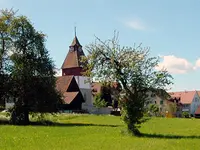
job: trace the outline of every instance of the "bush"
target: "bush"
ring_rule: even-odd
[[[190,116],[189,112],[183,112],[182,115],[184,118],[190,118]]]
[[[94,101],[93,105],[97,108],[107,107],[105,106],[107,106],[107,102],[105,102],[104,98],[103,100],[100,93],[96,94],[94,97]]]

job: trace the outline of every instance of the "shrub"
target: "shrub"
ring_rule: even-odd
[[[190,118],[190,116],[189,112],[183,112],[182,115],[184,118]]]

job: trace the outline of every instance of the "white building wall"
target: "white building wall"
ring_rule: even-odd
[[[190,114],[193,114],[193,116],[195,112],[198,107],[199,105],[200,107],[200,98],[196,92],[192,102],[190,106]]]
[[[91,85],[90,82],[89,77],[79,76],[75,76],[76,81],[79,86],[80,89],[91,89]]]
[[[92,97],[92,93],[91,84],[89,78],[90,77],[79,76],[75,76],[76,81],[84,98],[85,102],[85,103],[82,104],[82,108],[85,109],[86,109],[90,112],[93,108]]]

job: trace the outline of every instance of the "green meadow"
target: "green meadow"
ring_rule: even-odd
[[[142,133],[142,137],[135,137],[127,134],[125,125],[123,123],[120,119],[120,117],[105,115],[73,115],[61,114],[56,116],[50,115],[46,116],[46,119],[56,122],[52,125],[47,125],[35,124],[27,126],[17,126],[1,124],[0,127],[0,149],[17,149],[21,150],[25,149],[30,150],[38,150],[36,149],[47,150],[61,149],[68,150],[96,150],[100,149],[107,150],[105,149],[112,150],[160,150],[164,149],[165,150],[200,150],[200,120],[196,119],[165,118],[152,118],[143,124],[142,125],[140,130]]]

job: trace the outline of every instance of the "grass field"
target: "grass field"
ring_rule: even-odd
[[[24,149],[35,150],[39,149],[46,150],[60,149],[79,150],[93,149],[114,150],[130,150],[128,149],[137,150],[178,150],[176,149],[185,150],[200,150],[200,120],[196,119],[181,119],[157,118],[153,118],[141,126],[143,127],[140,129],[144,136],[140,137],[133,137],[125,133],[125,127],[119,117],[111,116],[80,115],[60,115],[58,116],[48,116],[48,119],[52,120],[57,122],[58,124],[51,126],[44,126],[40,125],[30,126],[20,126],[4,125],[0,125],[0,149],[18,149],[22,150]]]

